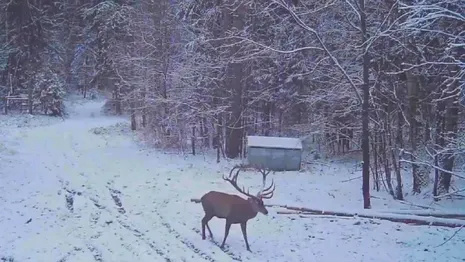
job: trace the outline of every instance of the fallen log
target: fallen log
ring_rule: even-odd
[[[300,213],[299,218],[317,218],[326,219],[330,219],[330,222],[334,222],[342,219],[349,220],[351,220],[355,218],[353,217],[336,217],[336,218],[332,216],[322,215],[310,213],[311,214],[301,214]]]
[[[317,214],[315,213],[310,212],[294,211],[277,211],[277,214],[292,214],[301,215],[310,214],[308,215]]]
[[[288,215],[299,215],[299,217],[306,218],[321,218],[334,219],[334,216],[324,215],[317,213],[308,212],[294,211],[277,211],[277,214]],[[336,219],[353,219],[355,217],[337,217]]]
[[[423,217],[432,217],[448,219],[449,218],[453,218],[458,219],[465,220],[465,213],[454,212],[444,211],[422,210],[392,210],[386,209],[388,210],[376,210],[376,212],[379,212],[385,214],[411,215]],[[297,210],[299,211],[278,211],[279,214],[292,214],[311,213],[315,214],[320,212],[312,212]],[[289,210],[296,210],[291,207],[292,209]],[[288,207],[284,207],[282,208],[286,208]]]
[[[378,212],[385,213],[400,214],[409,215],[424,216],[429,217],[448,218],[465,219],[465,213],[445,211],[431,210],[378,210]]]
[[[315,209],[288,206],[287,209],[312,213],[322,214],[336,216],[349,217],[353,217],[357,216],[362,218],[366,218],[384,220],[401,223],[416,225],[421,225],[438,226],[449,227],[453,228],[465,226],[465,221],[463,220],[447,218],[431,217],[424,217],[413,215],[396,214],[375,212],[367,210],[362,211],[358,212],[342,211],[327,211]]]
[[[455,214],[450,214],[446,213],[441,216],[443,214],[437,213],[439,214],[429,215],[426,213],[422,214],[422,213],[415,214],[417,213],[409,213],[410,211],[409,210],[405,210],[405,212],[397,211],[389,212],[389,210],[382,210],[378,212],[380,212],[387,215],[389,214],[396,215],[411,215],[423,217],[432,217],[448,219],[449,218],[453,218],[463,220],[465,220],[465,218],[463,215]],[[313,216],[317,215],[326,216],[324,215],[331,216],[339,216],[341,215],[328,214],[324,214],[321,212],[314,212],[298,211],[290,210],[288,211],[277,211],[277,214],[286,215],[309,215]],[[412,210],[414,212],[418,210]]]
[[[454,228],[459,227],[465,227],[465,220],[450,218],[437,217],[414,215],[389,213],[377,212],[370,210],[362,210],[358,212],[346,211],[336,211],[332,210],[328,211],[324,210],[307,208],[303,207],[296,207],[284,205],[275,205],[272,204],[264,206],[271,207],[278,207],[299,212],[292,213],[290,214],[307,215],[315,215],[313,214],[324,215],[346,217],[357,217],[373,219],[385,220],[393,222],[415,225],[419,225],[438,226]],[[200,203],[200,199],[191,199],[191,202]],[[284,212],[283,210],[278,212]]]

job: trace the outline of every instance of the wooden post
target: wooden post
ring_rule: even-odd
[[[4,99],[4,111],[6,116],[8,113],[8,105],[9,99],[8,101],[8,96],[5,96]]]
[[[33,114],[33,90],[32,81],[30,84],[28,96],[28,104],[29,110],[28,110],[31,115]]]

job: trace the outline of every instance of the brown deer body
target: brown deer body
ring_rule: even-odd
[[[268,212],[262,199],[268,199],[273,196],[274,186],[274,182],[265,190],[266,177],[270,171],[259,170],[263,176],[263,187],[256,196],[250,194],[237,185],[237,178],[240,171],[245,166],[236,166],[231,170],[229,178],[222,177],[223,179],[229,182],[237,190],[248,197],[248,199],[244,199],[236,195],[213,191],[206,193],[201,199],[202,206],[205,212],[205,216],[202,220],[202,239],[205,239],[205,226],[208,230],[211,238],[214,238],[208,223],[214,216],[221,219],[226,219],[225,233],[221,248],[223,248],[232,224],[240,224],[243,235],[246,245],[248,251],[251,251],[248,242],[246,229],[248,220],[253,219],[259,212],[267,216]],[[232,174],[235,169],[238,169],[235,175],[231,177]]]

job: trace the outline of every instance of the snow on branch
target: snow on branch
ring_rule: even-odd
[[[267,45],[258,42],[248,38],[239,36],[228,36],[230,37],[226,37],[213,39],[206,40],[209,41],[221,41],[237,39],[248,42],[254,45],[256,45],[265,49],[271,51],[282,54],[291,54],[304,51],[311,50],[324,51],[324,49],[318,47],[310,46],[301,47],[290,50],[285,50],[277,49]]]
[[[286,1],[282,0],[274,0],[271,2],[280,6],[286,10],[292,17],[297,24],[303,29],[308,32],[313,34],[324,51],[330,58],[335,65],[341,72],[349,83],[351,87],[355,93],[359,102],[362,103],[362,98],[358,91],[356,86],[354,82],[347,72],[342,66],[339,61],[332,53],[328,48],[323,40],[319,34],[316,30],[305,23],[289,6]]]
[[[423,161],[412,161],[405,159],[401,159],[398,161],[411,164],[422,165],[428,166],[438,170],[442,172],[447,173],[462,179],[465,179],[465,177],[458,174],[452,171],[445,170],[445,169],[430,163]]]

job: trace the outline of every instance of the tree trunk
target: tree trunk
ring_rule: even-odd
[[[196,153],[196,142],[195,144],[196,138],[196,127],[195,124],[192,128],[191,147],[192,145],[192,153],[195,157]]]
[[[270,102],[264,102],[263,110],[264,116],[262,128],[263,128],[262,134],[264,134],[264,136],[268,136],[270,135],[271,127],[271,111],[272,103]]]
[[[410,72],[406,72],[407,82],[407,91],[409,107],[408,109],[409,133],[409,137],[411,149],[410,156],[413,180],[413,186],[412,190],[414,194],[421,193],[421,175],[419,172],[419,165],[412,162],[416,162],[418,155],[417,149],[418,143],[418,124],[416,120],[418,99],[417,97],[418,87],[417,78]]]
[[[370,152],[369,135],[370,137],[369,128],[369,98],[370,94],[369,73],[370,60],[368,52],[363,51],[363,92],[362,115],[362,149],[363,155],[362,186],[362,191],[364,203],[364,209],[371,209],[370,196],[370,171],[369,173],[370,165]],[[362,33],[362,40],[363,46],[362,50],[365,50],[367,45],[367,30],[366,21],[365,4],[365,0],[359,0],[360,7],[360,22]]]
[[[132,97],[130,102],[130,106],[131,122],[131,130],[135,131],[137,129],[136,112],[135,107],[136,107],[135,103],[136,103],[135,99],[137,98],[133,97]]]
[[[144,128],[147,126],[147,117],[146,100],[146,91],[145,86],[142,90],[141,96],[142,102],[141,104],[142,108],[142,123],[141,123]]]
[[[386,132],[383,137],[382,148],[380,149],[382,152],[382,157],[384,161],[384,166],[386,179],[386,183],[388,188],[389,193],[395,198],[395,194],[392,185],[391,167],[388,154],[388,144],[390,148],[391,146],[391,136],[392,130],[390,124],[389,109],[391,108],[387,107],[386,110],[384,125],[384,129]]]
[[[374,136],[374,140],[372,144],[373,153],[374,167],[374,188],[378,193],[380,189],[379,181],[378,164],[379,154],[378,156],[379,142],[378,140],[379,138],[378,132],[375,132]]]
[[[34,85],[32,81],[33,80],[31,80],[28,85],[28,113],[32,115],[33,113],[33,97]]]
[[[435,142],[435,146],[436,150],[441,150],[445,145],[445,141],[443,133],[445,128],[445,106],[446,102],[442,99],[442,95],[440,95],[436,107],[436,123]],[[439,196],[439,183],[440,171],[436,167],[435,172],[433,191],[433,196]],[[439,167],[443,160],[442,161],[443,156],[440,154],[436,154],[434,160],[435,166]],[[434,198],[436,201],[440,199]]]
[[[200,136],[202,137],[202,143],[204,147],[209,148],[210,146],[209,140],[210,142],[209,135],[209,131],[207,123],[207,119],[204,117],[202,117],[200,122],[201,124]]]
[[[222,146],[221,143],[221,128],[222,122],[221,117],[218,113],[217,115],[217,119],[218,123],[216,127],[216,140],[217,158],[217,163],[220,163],[220,151]]]
[[[459,103],[458,99],[459,95],[458,92],[460,92],[456,85],[452,85],[456,93],[453,98],[449,99],[445,117],[445,134],[446,140],[448,144],[455,142],[458,125],[459,107]],[[455,158],[454,153],[449,150],[444,154],[441,168],[446,171],[440,171],[439,180],[439,194],[443,194],[448,193],[450,188],[452,175],[451,173],[453,170]],[[446,144],[446,149],[448,146]]]
[[[122,104],[120,90],[119,85],[115,86],[115,110],[117,115],[122,115]]]
[[[243,78],[243,67],[242,62],[236,61],[234,56],[240,51],[240,49],[237,43],[231,43],[230,52],[231,58],[232,58],[227,67],[226,76],[227,74],[227,85],[232,94],[230,101],[231,101],[229,122],[227,128],[227,137],[226,156],[232,159],[237,158],[240,154],[243,131],[242,133],[242,98],[243,86],[242,82]],[[242,30],[244,27],[244,10],[245,6],[241,3],[237,8],[229,9],[225,9],[225,21],[227,26],[232,25],[232,30]],[[227,23],[231,21],[233,23]],[[235,9],[236,12],[232,11]]]
[[[400,107],[397,118],[397,132],[396,136],[395,147],[393,147],[391,152],[392,154],[393,167],[394,167],[396,175],[396,182],[397,184],[396,189],[396,193],[395,195],[397,200],[403,200],[403,185],[401,172],[401,168],[400,155],[396,156],[396,153],[400,154],[400,150],[398,150],[403,148],[403,133],[402,133],[404,121],[404,117],[402,111],[402,105],[400,105]]]

